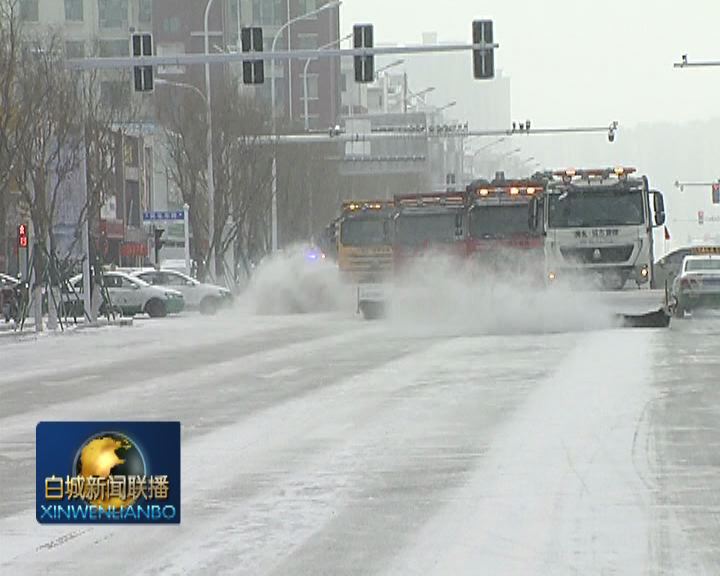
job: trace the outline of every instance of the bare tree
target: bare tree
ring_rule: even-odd
[[[17,0],[0,0],[0,259],[4,260],[7,250],[6,242],[8,237],[7,226],[7,219],[10,200],[9,194],[12,182],[12,174],[16,153],[13,125],[17,120],[17,101],[15,87],[18,70],[18,56],[20,48],[20,23],[18,17],[19,8]]]
[[[11,71],[0,78],[0,91],[6,113],[0,113],[0,167],[7,166],[6,170],[0,169],[0,193],[6,197],[10,182],[17,188],[21,204],[30,214],[33,227],[33,263],[35,275],[35,301],[40,302],[40,283],[47,282],[56,288],[61,282],[62,271],[67,271],[80,259],[75,247],[80,242],[82,226],[89,220],[96,229],[100,207],[113,187],[116,162],[122,152],[115,147],[117,126],[135,116],[128,99],[102,97],[100,72],[70,72],[65,65],[63,37],[53,31],[32,36],[20,32],[14,0],[0,0],[1,14],[13,18],[3,24],[5,48],[0,50],[3,66]],[[63,245],[58,247],[59,225],[64,226]],[[6,198],[0,195],[0,205],[7,208]],[[39,306],[36,310],[36,320],[41,324]]]
[[[232,276],[234,271],[224,270],[226,255],[232,250],[234,256],[249,269],[249,261],[262,255],[269,245],[268,236],[272,169],[272,144],[262,140],[259,136],[268,132],[269,111],[252,99],[239,93],[236,80],[227,74],[213,97],[215,198],[214,213],[215,230],[209,231],[205,141],[207,128],[198,96],[187,91],[163,108],[171,179],[181,191],[183,200],[190,206],[190,222],[193,236],[192,257],[199,265],[199,276],[204,275],[211,247],[216,259],[214,269]]]
[[[160,118],[165,127],[165,142],[169,161],[167,166],[171,180],[180,191],[183,202],[190,206],[189,218],[193,241],[191,245],[191,257],[198,265],[198,275],[204,278],[206,257],[209,250],[208,209],[206,177],[207,159],[204,146],[206,130],[203,113],[202,103],[194,93],[171,94],[168,100],[169,104],[162,107]]]
[[[123,152],[120,148],[118,134],[123,124],[133,121],[139,113],[137,103],[131,98],[122,94],[105,95],[101,92],[103,72],[95,70],[83,73],[76,78],[80,93],[83,135],[83,153],[85,161],[85,182],[87,195],[85,204],[76,224],[75,241],[80,241],[81,227],[87,219],[95,236],[99,236],[99,216],[101,207],[116,190],[118,164],[122,161]],[[122,72],[119,77],[118,85],[129,85],[130,79],[128,73]]]
[[[81,125],[77,117],[82,107],[77,88],[63,64],[63,43],[59,36],[52,34],[47,37],[25,38],[19,56],[19,66],[24,72],[16,78],[15,87],[17,95],[17,119],[14,123],[14,142],[17,152],[13,174],[23,203],[29,210],[33,224],[34,244],[33,256],[35,276],[35,304],[40,302],[40,283],[49,271],[52,285],[57,283],[53,257],[56,243],[54,225],[58,204],[63,198],[72,175],[79,171],[83,141]],[[36,308],[36,324],[42,324],[38,304]]]

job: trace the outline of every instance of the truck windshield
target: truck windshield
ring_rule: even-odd
[[[640,189],[611,188],[607,189],[589,188],[581,191],[572,191],[550,195],[548,222],[549,228],[575,228],[632,225],[640,225],[644,223],[643,195]]]
[[[456,213],[452,212],[431,214],[402,214],[397,217],[395,227],[395,242],[399,245],[412,246],[423,245],[429,243],[451,243],[456,241]]]
[[[528,208],[526,204],[507,206],[483,206],[473,208],[470,214],[469,232],[472,238],[481,239],[503,238],[508,236],[525,235],[529,234],[528,219]]]
[[[340,243],[345,246],[354,247],[388,245],[390,242],[386,232],[389,228],[389,222],[387,218],[352,218],[344,221],[341,225]]]

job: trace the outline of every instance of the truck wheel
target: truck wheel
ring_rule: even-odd
[[[165,303],[158,299],[152,299],[147,302],[145,308],[145,312],[152,318],[162,318],[167,315],[167,311]]]
[[[385,315],[385,308],[383,302],[360,302],[360,310],[366,320],[377,320],[383,318]]]

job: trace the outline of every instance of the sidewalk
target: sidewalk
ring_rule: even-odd
[[[0,341],[7,338],[21,338],[45,335],[58,335],[79,330],[102,328],[113,326],[118,327],[131,327],[133,324],[133,318],[124,318],[120,317],[108,320],[105,316],[101,318],[94,324],[89,324],[85,318],[78,318],[77,323],[71,321],[68,323],[63,323],[63,330],[58,326],[57,330],[49,330],[47,324],[47,317],[44,318],[44,331],[39,333],[35,332],[35,323],[33,318],[26,319],[22,332],[12,321],[7,323],[0,319]]]

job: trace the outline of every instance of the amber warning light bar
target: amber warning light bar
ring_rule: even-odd
[[[488,186],[479,186],[475,188],[474,193],[477,198],[500,197],[505,197],[518,198],[539,195],[543,190],[543,185],[538,183],[516,183],[500,186],[486,185]]]
[[[442,194],[438,195],[428,194],[421,194],[419,195],[412,195],[396,197],[395,202],[397,206],[412,207],[435,206],[448,207],[461,207],[465,205],[465,196],[461,194]]]
[[[343,212],[352,212],[389,209],[394,207],[394,203],[386,201],[377,201],[361,202],[356,201],[352,202],[347,202],[343,203]]]
[[[570,182],[573,178],[588,179],[592,177],[606,179],[615,176],[621,180],[625,180],[628,176],[637,172],[636,168],[628,167],[615,167],[617,168],[595,169],[586,169],[578,170],[573,168],[554,172],[553,175],[562,178],[564,182]]]

